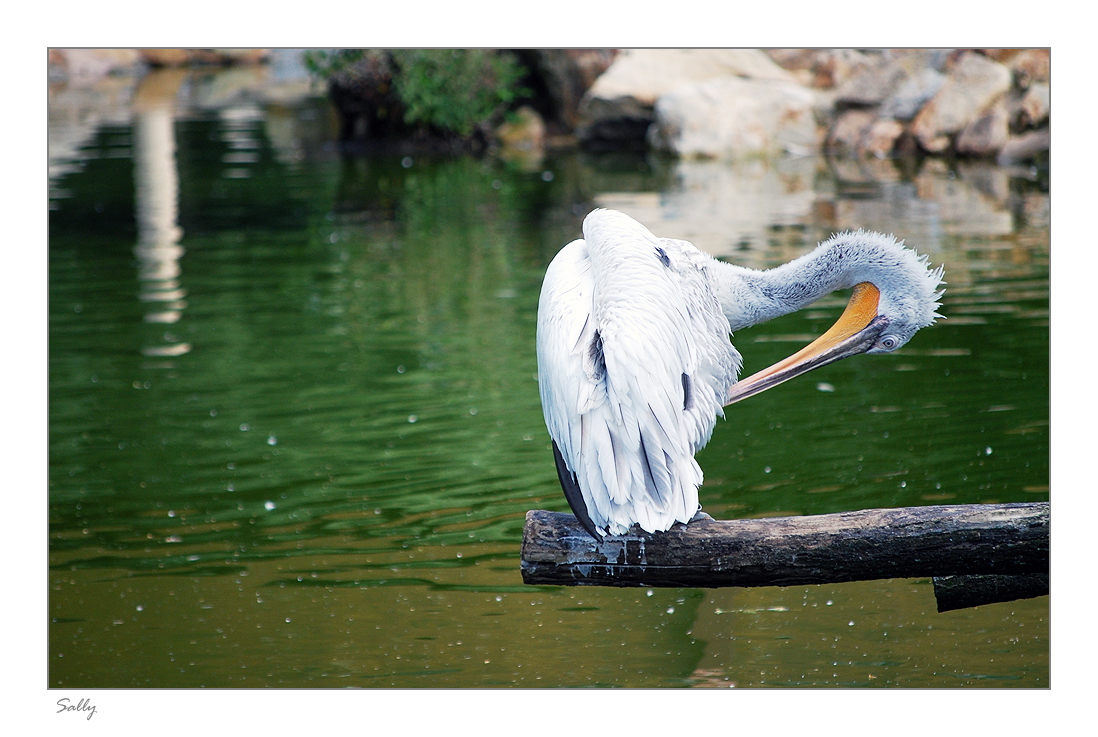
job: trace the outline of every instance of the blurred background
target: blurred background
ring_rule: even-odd
[[[840,362],[731,408],[698,458],[705,472],[702,509],[720,520],[933,504],[1049,500],[1049,55],[1047,49],[833,50],[548,50],[52,49],[49,67],[49,687],[302,687],[687,686],[1048,687],[1049,596],[938,614],[929,578],[760,589],[618,589],[524,586],[518,552],[527,509],[566,511],[539,405],[534,347],[537,301],[544,268],[595,206],[623,210],[661,237],[683,238],[722,259],[760,269],[796,258],[836,231],[862,227],[892,233],[946,268],[942,320],[891,356]],[[748,374],[792,352],[827,328],[846,304],[838,293],[808,309],[734,335]]]

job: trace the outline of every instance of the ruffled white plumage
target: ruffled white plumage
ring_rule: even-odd
[[[810,253],[774,269],[759,271],[719,262],[684,241],[658,238],[623,213],[596,209],[583,222],[584,239],[572,242],[559,252],[546,272],[538,312],[537,341],[539,387],[546,424],[553,440],[558,473],[570,505],[588,531],[623,534],[634,522],[651,533],[690,520],[698,509],[698,487],[704,478],[693,454],[707,443],[725,403],[739,400],[729,395],[741,366],[741,357],[729,341],[729,332],[799,310],[835,290],[868,284],[875,288],[854,294],[870,295],[871,307],[858,306],[855,343],[814,343],[792,358],[797,364],[763,381],[770,368],[737,387],[737,397],[749,396],[809,369],[855,353],[888,353],[905,344],[920,329],[937,319],[943,269],[929,269],[927,260],[891,237],[863,230],[835,235]]]
[[[595,528],[620,535],[635,521],[646,531],[666,530],[676,521],[687,523],[699,509],[697,490],[704,476],[693,455],[709,440],[722,403],[740,367],[740,356],[730,344],[728,323],[706,280],[710,259],[686,242],[659,239],[627,216],[611,211],[595,211],[584,221],[584,238],[565,246],[548,269],[539,306],[538,335],[539,384],[546,423],[570,472],[574,474]]]

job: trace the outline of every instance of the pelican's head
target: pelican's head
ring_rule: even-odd
[[[789,357],[733,385],[726,405],[739,401],[814,369],[854,355],[891,353],[907,343],[918,330],[931,324],[940,316],[936,311],[940,304],[943,268],[930,269],[926,255],[920,256],[890,236],[860,230],[836,235],[821,245],[818,249],[833,249],[829,263],[849,274],[849,281],[855,282],[850,300],[842,315],[830,329],[806,347]]]

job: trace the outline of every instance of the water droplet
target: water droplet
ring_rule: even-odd
[[[673,606],[672,607],[668,607],[668,609],[666,610],[668,614],[673,614],[675,610]]]
[[[251,429],[249,424],[245,423],[242,423],[239,427],[240,431],[245,432],[249,431]]]
[[[818,382],[816,386],[817,390],[821,392],[835,392],[835,387],[831,384],[827,382]]]
[[[277,437],[272,434],[270,434],[267,440],[267,444],[273,446],[277,444]]]
[[[407,421],[412,424],[416,423],[418,419],[417,415],[412,414],[408,416],[408,420]]]
[[[771,473],[771,467],[769,466],[765,466],[764,469],[764,473],[768,474]]]
[[[405,366],[403,365],[398,365],[396,370],[399,374],[403,374],[406,370]]]
[[[542,172],[541,179],[545,182],[550,182],[554,180],[554,175],[551,171],[547,170]]]
[[[649,589],[646,593],[646,596],[650,597],[654,594],[653,590]]]
[[[852,620],[848,622],[848,626],[854,626],[855,622]]]
[[[833,605],[833,601],[829,599],[829,600],[826,601],[826,606],[830,606]]]
[[[266,510],[270,511],[275,509],[276,507],[275,503],[269,500],[265,502],[264,506]]]
[[[407,156],[402,159],[401,163],[402,167],[407,169],[412,167],[415,161],[410,157]]]
[[[993,451],[991,447],[989,446],[985,448],[985,455],[991,455]]]

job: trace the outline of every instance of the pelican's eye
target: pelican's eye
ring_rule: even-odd
[[[896,336],[887,334],[880,337],[876,343],[876,347],[884,351],[892,351],[899,347],[900,343],[900,339]]]

